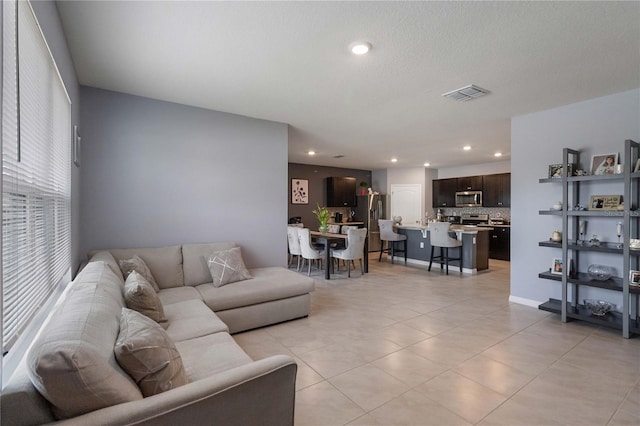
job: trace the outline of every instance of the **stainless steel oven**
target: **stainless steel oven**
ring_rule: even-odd
[[[460,192],[456,192],[455,197],[455,207],[482,207],[482,191],[462,191]]]

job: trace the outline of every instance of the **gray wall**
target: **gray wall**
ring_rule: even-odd
[[[287,125],[81,86],[83,136],[81,201],[81,245],[84,254],[89,249],[124,247],[152,247],[191,242],[234,241],[241,245],[245,261],[249,267],[286,265],[287,157],[288,144]]]
[[[561,218],[538,215],[538,211],[547,209],[561,198],[561,185],[553,183],[540,184],[537,180],[548,176],[548,165],[562,162],[562,148],[567,147],[585,151],[581,156],[581,168],[588,169],[592,155],[617,152],[623,154],[625,138],[640,141],[640,89],[586,101],[532,114],[512,118],[511,150],[512,182],[511,212],[514,223],[511,229],[511,296],[541,303],[549,298],[560,298],[560,283],[536,278],[537,274],[550,268],[552,258],[561,256],[560,249],[539,247],[537,242],[549,239],[553,230],[561,226]],[[587,235],[598,234],[600,241],[616,241],[615,228],[617,219],[589,218]],[[621,256],[611,254],[583,253],[580,260],[582,273],[591,262],[617,267],[619,277],[623,274]],[[623,194],[621,181],[592,185],[581,191],[581,196],[588,200],[588,196],[596,194]],[[615,292],[586,288],[581,293],[581,298],[596,297],[621,304],[621,296]],[[625,159],[621,158],[620,163],[626,163]]]
[[[326,177],[352,177],[356,178],[356,188],[357,194],[360,194],[360,182],[364,181],[371,185],[371,171],[365,170],[341,168],[294,163],[288,163],[288,170],[289,177],[288,188],[288,214],[286,219],[280,220],[287,224],[288,218],[296,216],[301,216],[304,226],[315,230],[318,226],[317,218],[313,215],[312,210],[316,209],[317,205],[325,206],[327,201],[326,192]],[[309,181],[309,205],[292,204],[290,195],[291,191],[291,180],[296,178],[301,179],[305,179]],[[348,214],[348,208],[338,208],[330,207],[329,210],[332,214],[338,211],[344,215]]]
[[[31,3],[33,9],[55,61],[72,103],[72,125],[79,125],[80,107],[79,87],[74,67],[67,44],[65,35],[63,31],[55,3],[51,1],[36,1]],[[72,272],[76,271],[82,256],[80,246],[80,170],[72,164],[71,184],[72,210],[71,214],[72,248]]]

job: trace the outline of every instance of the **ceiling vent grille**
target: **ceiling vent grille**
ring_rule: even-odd
[[[474,85],[469,85],[459,89],[449,92],[443,94],[442,96],[453,99],[457,101],[468,101],[485,95],[491,92],[487,90]]]
[[[332,157],[335,159],[345,158],[344,157],[344,155],[336,155]]]

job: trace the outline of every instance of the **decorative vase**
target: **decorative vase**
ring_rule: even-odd
[[[616,273],[615,272],[614,268],[604,265],[593,264],[588,266],[588,275],[592,278],[596,280],[603,281],[607,280]]]
[[[320,225],[319,230],[322,234],[326,234],[327,232],[328,226],[326,225]]]

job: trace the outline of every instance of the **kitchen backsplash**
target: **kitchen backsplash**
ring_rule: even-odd
[[[495,208],[473,207],[464,207],[460,208],[443,208],[445,215],[450,216],[450,215],[459,216],[463,214],[488,214],[490,218],[497,217],[501,217],[508,221],[512,221],[511,220],[510,208]],[[437,209],[433,209],[431,213],[430,218],[434,218]]]

